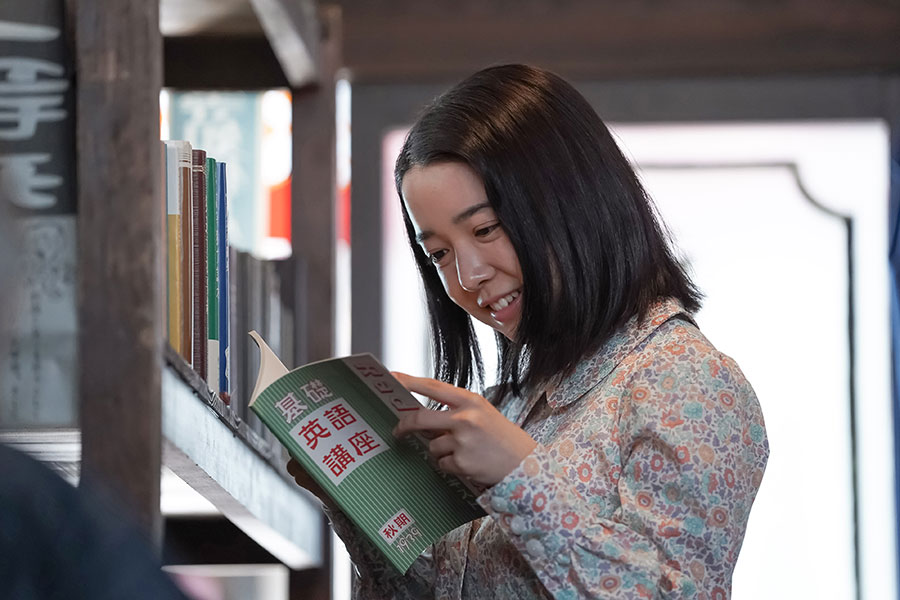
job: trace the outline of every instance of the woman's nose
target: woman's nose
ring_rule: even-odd
[[[476,252],[457,252],[457,270],[459,282],[462,288],[468,291],[475,291],[494,274],[494,270],[486,260]]]

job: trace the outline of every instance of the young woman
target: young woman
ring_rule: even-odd
[[[412,127],[397,162],[395,174],[409,239],[426,291],[433,333],[436,380],[395,374],[408,389],[426,396],[446,410],[417,412],[399,422],[395,434],[428,431],[434,436],[430,449],[442,469],[468,478],[485,488],[478,501],[489,515],[447,534],[402,577],[390,568],[336,511],[330,516],[359,570],[359,598],[727,598],[750,509],[765,469],[768,447],[759,403],[736,363],[707,342],[691,316],[699,307],[699,294],[671,252],[644,189],[599,117],[573,87],[553,74],[528,66],[512,65],[483,69],[438,98]],[[483,371],[470,318],[496,329],[500,358],[500,381],[483,396],[467,389],[478,385]]]

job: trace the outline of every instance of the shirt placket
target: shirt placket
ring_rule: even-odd
[[[453,597],[457,600],[462,600],[465,590],[469,552],[473,539],[474,533],[480,525],[481,519],[469,523],[454,531],[446,540],[446,563],[454,575],[458,576],[452,587],[455,593]],[[518,397],[502,412],[510,421],[521,427],[540,399],[546,397],[546,392],[531,394],[527,399]]]
[[[516,398],[514,403],[505,411],[505,416],[512,422],[521,428],[525,421],[541,398],[546,397],[548,391],[543,391],[539,393],[534,393],[525,398]]]
[[[435,598],[460,600],[461,596],[467,556],[467,541],[469,537],[472,523],[470,522],[450,532],[436,544],[434,557],[435,563],[436,577],[434,594]]]

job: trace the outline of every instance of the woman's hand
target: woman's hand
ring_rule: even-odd
[[[507,419],[482,396],[434,379],[414,377],[394,371],[393,376],[410,391],[424,395],[449,407],[446,411],[419,410],[403,416],[393,431],[396,438],[414,432],[432,432],[436,434],[429,445],[429,451],[437,460],[438,467],[447,472],[468,478],[476,483],[491,486],[502,480],[538,445],[526,432]]]
[[[294,477],[296,483],[310,492],[322,501],[323,503],[327,502],[327,495],[296,459],[291,458],[287,465],[287,472]]]

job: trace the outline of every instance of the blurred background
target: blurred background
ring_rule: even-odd
[[[198,598],[349,598],[350,565],[312,501],[284,474],[282,450],[246,407],[258,362],[243,332],[258,329],[288,366],[352,352],[372,352],[392,369],[430,374],[429,340],[421,292],[402,226],[391,170],[404,135],[423,105],[464,76],[492,63],[525,62],[549,69],[572,81],[594,106],[633,162],[706,299],[697,321],[710,340],[739,363],[761,398],[772,452],[734,577],[734,598],[891,599],[898,593],[897,366],[894,349],[900,327],[895,274],[900,186],[900,4],[886,0],[648,1],[625,3],[600,0],[342,0],[163,0],[152,2],[34,0],[0,6],[0,198],[12,213],[23,241],[6,252],[0,291],[8,307],[0,345],[0,441],[37,456],[74,484],[87,478],[111,489],[144,528],[171,573]],[[214,385],[170,345],[166,320],[165,168],[157,140],[187,140],[228,166],[227,254],[230,356],[221,364],[230,388]],[[492,335],[480,330],[491,372]]]

